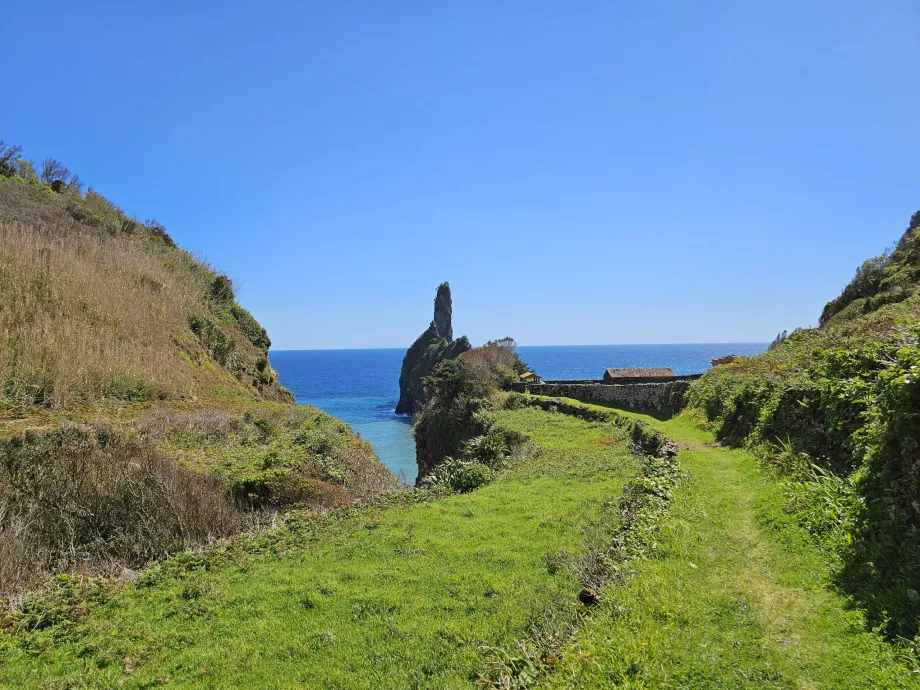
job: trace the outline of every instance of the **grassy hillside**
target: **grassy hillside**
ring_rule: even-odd
[[[232,393],[289,401],[291,396],[279,385],[266,357],[270,342],[263,328],[235,301],[231,281],[176,246],[159,224],[134,221],[98,194],[63,194],[14,178],[0,178],[0,304],[0,410],[18,414],[34,406],[60,408],[106,400],[139,401],[194,398]]]
[[[628,451],[626,428],[530,409],[498,412],[495,422],[508,433],[532,435],[537,447],[514,456],[495,481],[473,492],[427,500],[424,491],[405,495],[398,501],[337,514],[330,522],[293,514],[276,530],[256,539],[237,539],[226,547],[196,556],[172,559],[134,582],[88,590],[66,579],[55,594],[10,617],[0,638],[0,685],[7,687],[198,687],[347,688],[472,687],[482,680],[504,688],[509,672],[518,675],[516,642],[527,637],[537,622],[570,624],[580,609],[581,573],[602,553],[618,495],[638,468],[638,459]]]
[[[867,262],[843,293],[825,308],[820,327],[779,338],[769,353],[718,368],[693,384],[689,411],[673,419],[503,391],[523,368],[509,337],[440,363],[425,380],[429,401],[415,421],[423,470],[419,490],[401,491],[370,450],[345,424],[309,407],[295,406],[268,365],[268,334],[235,301],[231,281],[174,245],[162,225],[131,219],[50,158],[41,171],[0,143],[0,688],[291,687],[355,688],[457,687],[918,688],[917,622],[920,618],[920,382],[920,228],[910,228],[893,252]]]
[[[915,638],[920,620],[920,466],[920,383],[917,378],[920,356],[920,216],[918,212],[893,251],[865,262],[843,292],[823,309],[820,328],[797,331],[763,355],[713,369],[692,386],[689,405],[705,414],[720,439],[761,449],[780,473],[791,480],[789,492],[799,507],[800,520],[820,546],[837,560],[836,581],[870,613],[870,624],[880,626],[889,636]]]
[[[262,326],[236,301],[231,280],[176,245],[160,223],[132,218],[50,158],[40,167],[21,157],[21,150],[0,143],[0,596],[41,585],[43,576],[57,572],[113,574],[271,521],[274,511],[294,504],[322,511],[363,500],[398,487],[367,444],[342,423],[314,409],[294,406],[292,394],[280,385],[267,357],[270,341]]]
[[[786,508],[780,485],[763,476],[752,453],[719,447],[687,417],[666,421],[585,405],[513,395],[488,415],[504,435],[531,439],[505,462],[493,481],[466,493],[447,495],[418,490],[384,502],[334,514],[330,521],[291,512],[277,529],[253,538],[238,538],[217,549],[170,559],[132,582],[89,584],[61,578],[55,591],[7,616],[0,638],[0,687],[93,687],[449,688],[623,687],[650,688],[916,688],[916,662],[864,628],[863,616],[830,588],[828,560]],[[657,425],[682,444],[677,463],[652,425]]]

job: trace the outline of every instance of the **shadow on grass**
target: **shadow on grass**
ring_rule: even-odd
[[[672,420],[676,415],[654,410],[640,409],[629,408],[615,405],[611,403],[602,402],[579,399],[575,399],[580,402],[586,404],[605,408],[617,412],[637,414],[648,416],[662,422]]]
[[[884,471],[877,469],[864,480],[862,488],[862,510],[857,519],[850,546],[843,554],[843,567],[835,579],[838,586],[852,597],[866,614],[868,625],[876,628],[890,640],[904,639],[913,641],[920,632],[920,545],[913,506],[904,504],[892,491]]]

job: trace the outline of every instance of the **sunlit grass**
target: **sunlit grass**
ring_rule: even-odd
[[[580,586],[570,571],[553,567],[552,556],[563,549],[579,552],[588,526],[603,502],[617,496],[638,465],[613,427],[533,410],[499,413],[499,424],[530,435],[545,451],[518,457],[497,481],[470,494],[433,501],[362,510],[303,531],[294,531],[267,547],[236,546],[231,555],[207,557],[182,568],[156,570],[137,586],[116,587],[107,603],[96,606],[86,620],[6,639],[0,681],[14,687],[37,687],[51,677],[63,687],[76,683],[99,687],[145,687],[168,682],[179,687],[366,688],[449,687],[474,686],[485,652],[482,646],[503,647],[526,635],[532,618],[548,607],[574,607]]]

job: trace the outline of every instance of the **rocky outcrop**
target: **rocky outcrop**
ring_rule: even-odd
[[[438,287],[435,303],[433,320],[426,331],[420,335],[408,350],[404,359],[399,380],[400,390],[400,397],[395,410],[397,414],[413,414],[421,409],[426,401],[422,379],[430,374],[436,365],[443,360],[455,358],[472,347],[464,335],[454,341],[452,326],[452,303],[449,283],[445,282]]]

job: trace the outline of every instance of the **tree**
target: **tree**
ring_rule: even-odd
[[[31,181],[33,182],[38,180],[38,176],[35,171],[35,167],[33,162],[27,159],[20,159],[17,161],[18,175],[27,181]]]
[[[73,174],[67,182],[66,186],[69,191],[75,194],[81,194],[84,184],[77,174]]]
[[[44,159],[40,176],[41,181],[50,185],[54,191],[59,192],[69,184],[74,177],[71,172],[65,165],[55,158],[49,157]]]
[[[219,304],[228,304],[233,302],[234,296],[232,281],[227,275],[218,275],[213,280],[210,287],[210,299]]]
[[[4,141],[0,140],[0,175],[7,177],[16,176],[19,172],[19,162],[18,157],[22,150],[22,146],[12,145],[7,145]]]

